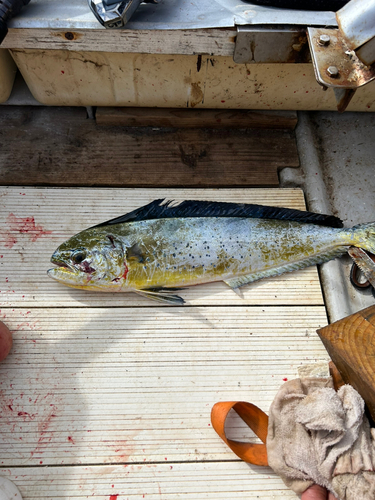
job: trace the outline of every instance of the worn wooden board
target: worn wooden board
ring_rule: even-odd
[[[272,472],[269,468],[251,467],[243,462],[231,462],[169,464],[147,464],[111,466],[77,466],[73,468],[61,467],[39,467],[8,469],[0,469],[0,474],[8,477],[18,484],[23,497],[38,500],[64,498],[75,500],[93,497],[100,500],[142,500],[181,499],[194,500],[213,499],[226,500],[230,499],[249,500],[260,498],[270,500],[274,498],[288,500],[297,499],[296,495],[283,484]]]
[[[273,129],[286,129],[294,130],[298,120],[296,111],[266,111],[244,110],[190,109],[166,108],[142,108],[120,107],[98,107],[96,111],[96,122],[98,125],[113,126],[139,126],[187,128],[240,128]]]
[[[30,49],[80,51],[118,52],[123,53],[179,54],[183,55],[204,54],[215,56],[233,56],[235,45],[236,32],[234,28],[187,30],[106,30],[102,28],[98,30],[88,29],[67,30],[35,28],[31,29],[17,28],[11,28],[1,47],[13,49]]]
[[[180,190],[146,189],[67,189],[15,188],[0,188],[0,244],[2,248],[0,255],[0,300],[3,305],[9,307],[28,307],[37,306],[50,307],[139,306],[160,306],[156,303],[135,294],[87,292],[68,288],[47,277],[46,271],[51,267],[50,258],[57,246],[74,234],[95,224],[128,212],[153,200],[164,197],[177,200],[190,199],[222,200],[284,206],[304,210],[304,194],[300,189],[268,190],[246,189],[205,190],[189,189]],[[313,267],[301,271],[262,281],[242,288],[243,299],[222,282],[192,287],[181,293],[189,305],[250,305],[301,304],[322,305],[323,301],[317,269]]]
[[[194,129],[182,130],[129,128],[119,127],[97,127],[94,120],[87,119],[85,110],[80,108],[9,107],[0,107],[1,146],[0,151],[0,185],[101,186],[193,187],[278,186],[278,169],[288,166],[296,168],[299,164],[295,141],[290,131],[276,130],[226,130]]]
[[[136,308],[44,309],[1,309],[0,316],[14,333],[14,345],[12,353],[0,367],[1,423],[0,464],[4,466],[29,465],[128,463],[233,459],[232,453],[217,437],[210,425],[210,411],[215,402],[221,400],[248,400],[267,410],[283,380],[294,378],[300,364],[328,357],[315,329],[326,324],[326,314],[323,306],[285,307],[258,307]],[[234,430],[234,436],[243,438],[243,426]]]
[[[128,211],[155,198],[182,199],[205,199],[258,203],[304,209],[303,191],[292,189],[110,189],[5,187],[0,189],[0,317],[13,331],[14,345],[9,356],[0,366],[0,474],[10,478],[19,488],[25,500],[93,497],[101,499],[181,498],[190,499],[244,498],[270,500],[274,497],[292,499],[297,498],[269,468],[250,467],[236,458],[215,433],[210,424],[210,412],[214,402],[228,400],[249,400],[267,411],[280,385],[286,380],[295,377],[301,364],[327,359],[327,354],[315,330],[328,322],[315,268],[245,287],[243,300],[221,283],[198,286],[184,292],[188,306],[174,307],[162,306],[132,294],[86,293],[69,289],[49,279],[45,274],[51,253],[65,239],[79,230]],[[255,441],[255,437],[236,415],[230,415],[227,432],[232,439]]]

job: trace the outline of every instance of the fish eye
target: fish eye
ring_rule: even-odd
[[[80,264],[86,257],[87,256],[85,252],[83,251],[78,250],[72,254],[71,259],[75,264]]]

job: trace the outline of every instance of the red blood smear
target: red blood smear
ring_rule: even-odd
[[[6,239],[5,248],[11,248],[17,243],[17,239],[11,232],[17,232],[23,234],[28,234],[30,237],[32,242],[34,242],[39,238],[45,235],[48,235],[52,233],[51,231],[45,231],[41,225],[36,225],[34,217],[24,217],[24,218],[15,216],[13,213],[10,213],[7,219],[9,226],[10,233],[6,234]]]
[[[117,499],[119,495],[117,494],[113,495],[111,495],[109,499],[110,500],[116,500]]]
[[[283,378],[283,381],[288,381],[288,378]]]
[[[68,438],[68,442],[69,441],[73,444],[75,444],[73,439],[70,435]]]
[[[123,278],[126,280],[128,272],[128,268],[126,264],[127,263],[124,263],[125,267],[125,271],[123,275]]]

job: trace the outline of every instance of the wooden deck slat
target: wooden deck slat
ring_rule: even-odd
[[[132,210],[156,198],[222,200],[284,206],[303,210],[305,205],[302,191],[295,189],[278,190],[234,189],[208,190],[186,189],[182,190],[146,189],[142,190],[124,189],[73,189],[17,188],[0,188],[0,294],[1,305],[8,307],[89,307],[102,306],[115,307],[160,306],[160,304],[131,293],[108,294],[70,289],[50,279],[45,272],[51,267],[50,257],[57,246],[74,234],[98,222],[109,219]],[[243,299],[222,282],[192,287],[181,293],[189,305],[246,305],[309,304],[322,305],[323,301],[318,274],[315,267],[258,282],[242,288]]]
[[[101,126],[154,127],[199,128],[232,128],[275,129],[294,130],[298,120],[296,111],[286,111],[282,112],[276,111],[234,110],[201,109],[151,108],[111,107],[98,107],[96,111],[96,123]]]
[[[94,120],[87,120],[85,108],[8,107],[3,105],[0,109],[1,146],[0,151],[0,185],[97,186],[116,186],[125,187],[140,186],[155,187],[159,186],[170,187],[188,186],[201,187],[262,186],[279,187],[277,169],[285,167],[299,167],[299,162],[295,140],[290,130],[252,130],[166,129],[111,127],[98,127]]]
[[[8,477],[16,483],[24,497],[36,500],[66,498],[78,500],[93,496],[100,500],[119,499],[140,500],[181,499],[192,500],[215,499],[253,499],[262,498],[269,500],[276,497],[288,500],[295,500],[296,496],[273,472],[270,468],[250,467],[242,462],[234,461],[232,462],[204,463],[139,465],[117,466],[92,466],[88,467],[78,466],[73,468],[61,467],[8,469],[0,470],[0,474]],[[175,484],[180,484],[180,489],[176,490]]]
[[[294,377],[300,364],[308,360],[325,359],[327,355],[312,325],[322,326],[327,322],[323,306],[306,307],[243,307],[234,309],[229,307],[161,308],[120,308],[70,309],[68,316],[65,309],[5,309],[0,314],[13,332],[15,340],[12,354],[0,367],[1,423],[3,441],[0,445],[0,465],[45,465],[91,463],[150,462],[169,460],[175,461],[232,459],[232,454],[216,436],[210,425],[210,410],[215,401],[233,399],[248,399],[266,410],[284,379]]]

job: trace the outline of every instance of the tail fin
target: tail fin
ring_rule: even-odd
[[[355,226],[351,228],[352,234],[352,244],[355,246],[363,249],[374,254],[375,254],[375,222],[371,222],[373,223],[362,224]]]

